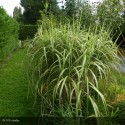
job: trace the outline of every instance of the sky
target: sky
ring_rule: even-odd
[[[3,7],[9,15],[13,16],[13,11],[15,6],[18,6],[19,8],[20,4],[20,0],[0,0],[0,6],[4,6]],[[102,0],[89,0],[92,2],[97,2]],[[58,1],[59,1],[60,0],[58,0]]]
[[[8,14],[12,16],[13,14],[14,7],[17,6],[19,7],[20,5],[20,0],[0,0],[0,6],[4,6],[3,7],[6,11]]]

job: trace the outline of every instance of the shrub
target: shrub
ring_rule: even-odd
[[[19,35],[19,39],[22,40],[26,40],[28,37],[28,39],[32,39],[37,31],[38,26],[36,25],[20,25]]]
[[[0,8],[0,52],[1,58],[6,55],[11,51],[17,46],[18,36],[18,28],[19,30],[18,24],[15,20],[8,16],[4,9],[1,7]]]
[[[59,116],[64,116],[62,112],[57,113],[61,108],[66,114],[66,110],[71,111],[70,116],[101,116],[109,116],[109,114],[106,102],[104,95],[100,92],[98,83],[99,79],[103,79],[105,85],[107,79],[109,76],[110,69],[109,64],[112,62],[118,62],[117,52],[117,48],[110,38],[110,34],[102,29],[100,30],[98,35],[96,32],[92,33],[90,31],[80,30],[80,26],[76,24],[72,25],[66,25],[61,25],[57,28],[53,27],[51,24],[48,28],[43,31],[42,27],[39,28],[36,36],[34,39],[34,46],[28,50],[28,56],[29,58],[27,68],[28,66],[28,73],[30,82],[30,86],[33,86],[35,91],[33,91],[35,95],[39,95],[38,100],[40,104],[39,110],[44,117],[44,115]]]

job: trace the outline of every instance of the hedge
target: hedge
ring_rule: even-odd
[[[27,38],[32,39],[37,31],[38,26],[36,25],[20,25],[19,34],[19,40],[26,40]]]
[[[10,53],[18,44],[18,34],[19,26],[17,22],[14,20],[16,19],[14,19],[8,15],[4,9],[5,8],[0,7],[0,58],[1,58],[6,55]]]

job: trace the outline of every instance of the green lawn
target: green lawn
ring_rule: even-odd
[[[34,100],[32,96],[28,96],[28,83],[25,77],[23,62],[24,57],[25,53],[25,50],[23,49],[19,49],[11,54],[11,55],[7,57],[3,64],[0,68],[0,117],[20,117],[24,116],[25,117],[34,116],[34,112],[33,103]]]

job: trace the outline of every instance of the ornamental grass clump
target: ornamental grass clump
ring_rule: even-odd
[[[29,58],[28,65],[28,72],[30,85],[34,88],[33,92],[36,98],[40,105],[39,110],[42,116],[63,116],[66,114],[65,116],[77,117],[82,116],[86,117],[93,116],[99,117],[102,116],[109,116],[107,104],[104,96],[101,92],[99,87],[98,82],[102,78],[104,82],[101,84],[106,84],[109,77],[110,69],[109,63],[114,62],[118,62],[117,52],[117,48],[115,44],[111,41],[109,33],[103,30],[103,28],[99,31],[92,32],[83,30],[80,29],[80,26],[74,23],[73,25],[61,25],[55,28],[51,25],[47,28],[43,30],[43,26],[39,27],[38,31],[35,38],[34,37],[33,47],[28,49],[28,54]]]

